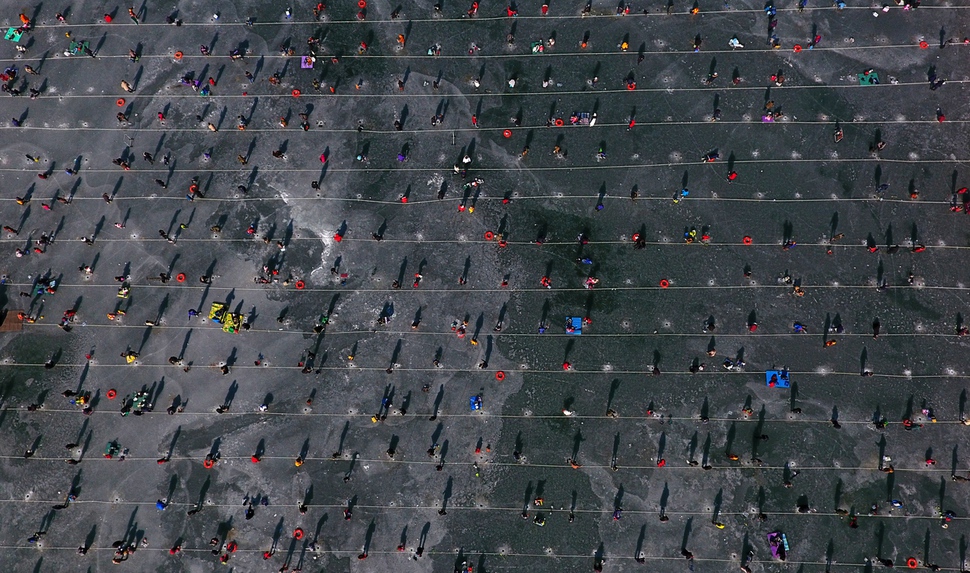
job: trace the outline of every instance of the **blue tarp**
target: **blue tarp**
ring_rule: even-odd
[[[768,387],[785,388],[790,388],[790,381],[789,372],[786,370],[768,370],[766,373],[766,384]]]
[[[478,410],[482,409],[482,399],[480,395],[470,396],[470,409],[474,411],[474,410]]]
[[[582,328],[583,322],[581,317],[566,317],[566,333],[578,336],[582,334]]]

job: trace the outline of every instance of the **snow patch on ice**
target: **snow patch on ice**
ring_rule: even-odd
[[[427,182],[428,186],[434,189],[439,189],[444,182],[444,176],[440,173],[436,173],[430,177]],[[439,161],[443,162],[445,159],[444,153],[439,156]]]
[[[327,267],[326,260],[332,251],[335,241],[331,235],[321,235],[318,237],[323,244],[323,249],[320,256],[321,258],[321,266],[314,268],[310,273],[311,280],[321,280],[319,278]]]

